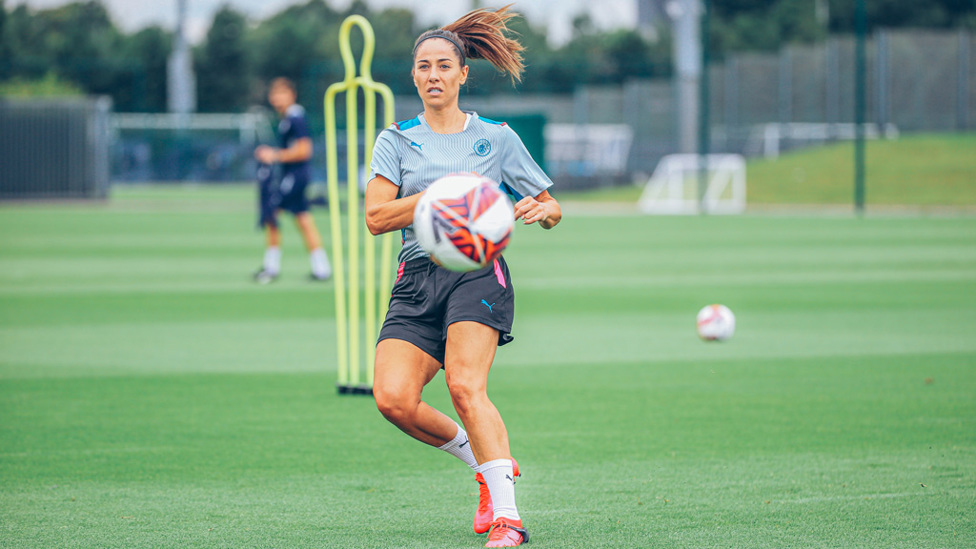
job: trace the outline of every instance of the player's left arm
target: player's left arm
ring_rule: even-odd
[[[268,146],[260,146],[255,152],[255,157],[264,164],[281,163],[292,163],[308,161],[312,158],[313,148],[311,137],[303,137],[298,139],[289,147],[284,149],[280,149]]]
[[[501,160],[501,180],[514,190],[514,196],[521,196],[515,207],[515,220],[521,219],[526,224],[537,223],[545,229],[550,229],[560,222],[562,216],[560,204],[550,195],[547,189],[552,183],[550,179],[532,157],[515,131],[505,124],[501,130],[502,155]]]
[[[522,219],[525,224],[529,224],[537,222],[545,229],[551,229],[561,221],[561,208],[557,200],[550,195],[548,191],[544,190],[535,197],[527,196],[520,200],[515,206],[515,219]]]

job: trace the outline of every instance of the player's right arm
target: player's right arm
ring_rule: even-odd
[[[380,133],[375,143],[370,167],[371,177],[366,189],[365,198],[365,218],[368,229],[373,235],[377,235],[406,228],[413,223],[413,213],[422,192],[398,199],[401,183],[401,153],[399,149],[402,141],[394,131],[395,125]]]
[[[365,195],[365,218],[367,226],[372,235],[377,235],[405,228],[413,223],[414,210],[423,192],[418,193],[402,198],[397,198],[399,187],[387,178],[381,175],[377,175],[368,183]]]

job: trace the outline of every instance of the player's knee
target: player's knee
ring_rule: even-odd
[[[382,390],[377,386],[373,386],[373,392],[374,398],[377,408],[382,415],[388,419],[397,415],[400,408],[397,404],[397,400],[396,395],[390,393]]]
[[[387,420],[396,425],[405,425],[411,423],[417,405],[411,405],[408,400],[399,395],[394,392],[386,391],[374,386],[374,398],[378,410]]]
[[[467,411],[480,399],[486,396],[484,383],[480,380],[464,377],[456,377],[448,376],[447,383],[452,400],[455,407],[459,414],[463,414]]]

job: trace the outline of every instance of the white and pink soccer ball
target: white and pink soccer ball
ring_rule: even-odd
[[[473,173],[456,173],[440,178],[430,185],[415,207],[413,227],[418,243],[439,265],[454,271],[471,271],[487,266],[500,256],[508,243],[514,226],[514,208],[507,195],[500,189],[498,184],[490,179]]]
[[[698,334],[703,340],[710,341],[723,341],[731,338],[735,330],[735,316],[729,308],[720,304],[711,304],[701,309],[697,316],[697,330]]]

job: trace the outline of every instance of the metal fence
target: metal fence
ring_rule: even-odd
[[[110,138],[109,119],[112,102],[106,98],[88,99],[11,101],[0,101],[0,199],[49,199],[106,198],[109,187],[109,158]]]
[[[777,53],[738,53],[708,67],[711,150],[748,156],[767,155],[805,146],[852,138],[855,113],[854,37],[836,35],[818,44],[788,47]],[[976,35],[968,31],[879,30],[868,39],[867,137],[893,137],[906,132],[970,131],[976,128]],[[568,96],[520,95],[462,98],[462,106],[482,112],[509,113],[541,112],[550,125],[566,125],[582,136],[581,128],[588,126],[601,133],[607,126],[624,125],[630,127],[631,145],[623,174],[616,163],[584,167],[594,186],[639,172],[651,173],[662,156],[679,152],[676,89],[670,79],[631,80],[619,86],[585,86]],[[413,116],[422,109],[416,97],[397,98],[398,117]],[[548,167],[555,177],[575,175],[557,161]],[[547,140],[547,158],[558,156],[560,149]],[[571,147],[581,151],[588,146],[584,137]]]
[[[792,148],[850,138],[854,131],[854,37],[837,35],[817,44],[788,47],[777,53],[736,53],[709,67],[711,151],[755,156],[781,152]],[[521,94],[474,96],[462,94],[461,107],[501,120],[541,116],[547,125],[543,145],[546,167],[563,188],[604,185],[635,178],[637,173],[651,174],[661,157],[678,152],[677,90],[670,79],[631,80],[621,85],[587,86],[567,95]],[[938,31],[879,30],[868,39],[867,119],[869,136],[886,137],[908,132],[976,130],[976,35],[968,31]],[[218,144],[216,134],[192,129],[183,141],[162,130],[121,128],[113,159],[113,177],[117,180],[249,180],[253,174],[251,155],[254,143],[243,143],[233,129]],[[416,94],[396,98],[396,120],[410,119],[423,109]],[[321,116],[314,111],[317,101],[305,97],[313,128]],[[314,159],[316,178],[324,171],[323,158]],[[319,131],[315,137],[317,150],[324,150]]]
[[[776,54],[746,53],[728,55],[724,62],[709,66],[711,150],[753,156],[850,137],[854,115],[854,37],[836,35],[818,44],[788,47]],[[902,30],[879,30],[868,40],[867,119],[869,136],[888,137],[907,132],[971,131],[976,128],[976,35],[968,31],[945,32]],[[675,88],[670,80],[633,80],[619,86],[593,86],[581,88],[571,97],[523,96],[466,99],[471,105],[522,110],[535,109],[545,114],[549,123],[584,125],[627,124],[632,130],[633,139],[627,164],[628,172],[651,172],[662,156],[678,152]],[[768,143],[775,135],[776,145]]]
[[[852,123],[854,119],[854,39],[850,37],[832,37],[820,45],[787,47],[778,54],[747,54],[732,56],[723,64],[709,70],[712,120],[718,139],[712,146],[732,152],[757,154],[746,145],[767,124],[813,123],[820,124]],[[880,30],[867,42],[867,119],[882,135],[894,128],[901,132],[944,131],[966,131],[976,127],[976,74],[973,70],[975,36],[969,32],[898,31]]]
[[[848,138],[854,118],[855,98],[854,37],[834,36],[819,44],[789,47],[776,54],[743,53],[728,56],[724,62],[709,66],[711,150],[753,156],[767,153],[768,147],[756,147],[772,134],[778,135],[777,150]],[[878,30],[867,42],[867,118],[870,135],[890,137],[898,133],[964,131],[976,130],[976,35],[968,31],[947,32]],[[672,86],[666,81],[629,82],[620,90],[586,91],[588,104],[621,105],[620,94],[627,98],[617,120],[607,119],[605,109],[591,109],[588,114],[599,113],[602,122],[620,122],[632,125],[635,137],[629,164],[631,170],[650,171],[662,155],[677,151],[675,120],[676,102]]]

